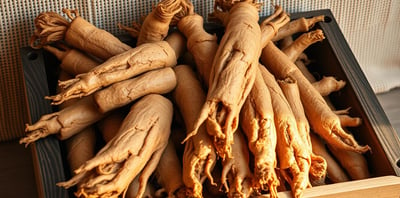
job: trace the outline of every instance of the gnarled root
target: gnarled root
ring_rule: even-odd
[[[165,148],[166,148],[168,141],[172,119],[172,103],[161,95],[151,94],[142,98],[132,106],[131,110],[125,118],[118,132],[113,139],[102,148],[95,157],[89,160],[75,171],[76,175],[68,181],[58,183],[58,185],[67,188],[71,187],[81,180],[83,175],[89,172],[94,171],[92,179],[79,187],[77,194],[83,196],[91,196],[106,197],[117,196],[126,191],[132,180],[141,172],[140,185],[137,197],[140,197],[144,192],[148,179],[155,169]]]

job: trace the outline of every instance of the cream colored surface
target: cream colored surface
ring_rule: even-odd
[[[371,198],[396,198],[400,196],[400,177],[396,176],[384,176],[380,177],[366,179],[333,184],[320,186],[309,188],[305,190],[303,196],[309,198],[315,197],[322,198],[352,198],[356,197]],[[289,191],[277,193],[280,198],[291,198],[292,196]],[[259,196],[259,198],[265,198],[270,197],[267,195],[265,196]]]
[[[78,9],[82,16],[93,24],[114,34],[124,33],[115,24],[120,23],[129,25],[150,11],[152,5],[157,3],[157,0],[151,0],[147,1],[139,0],[126,1],[118,0],[107,1],[103,0],[62,0],[58,1],[46,0],[37,1],[33,0],[9,1],[1,0],[0,5],[1,20],[0,25],[0,128],[0,140],[15,138],[15,133],[19,134],[23,133],[23,127],[28,118],[25,106],[26,102],[25,98],[22,65],[19,49],[24,46],[28,46],[29,39],[34,30],[33,20],[40,12],[53,11],[60,13],[62,8]],[[275,4],[282,5],[289,13],[323,9],[331,9],[344,35],[360,65],[375,92],[380,93],[400,85],[400,1],[392,0],[375,1],[367,0],[357,0],[351,1],[339,0],[273,0]],[[213,9],[213,1],[193,0],[197,12],[205,17]],[[268,15],[274,11],[270,1],[262,1],[264,5],[261,11],[261,15]]]

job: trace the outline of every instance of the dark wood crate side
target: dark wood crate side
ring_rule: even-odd
[[[66,198],[69,196],[66,189],[56,186],[56,182],[65,181],[65,174],[59,141],[54,136],[50,136],[43,139],[41,139],[30,145],[33,157],[39,197],[50,198]],[[39,120],[41,116],[52,112],[53,111],[49,101],[44,99],[44,97],[49,95],[48,79],[45,67],[45,62],[42,50],[35,50],[29,47],[25,47],[20,50],[24,72],[25,88],[26,92],[30,124],[34,123]]]
[[[337,109],[343,109],[351,107],[351,115],[361,117],[364,123],[359,127],[352,128],[353,134],[358,141],[363,144],[367,144],[371,146],[372,152],[366,154],[367,159],[372,173],[376,176],[393,175],[400,175],[399,161],[400,157],[400,142],[396,132],[390,123],[380,103],[379,102],[359,64],[350,48],[333,15],[329,9],[325,9],[303,13],[299,16],[310,17],[325,14],[325,22],[319,23],[317,27],[322,29],[326,38],[323,42],[311,46],[307,51],[311,59],[315,58],[317,64],[319,65],[315,67],[317,73],[321,76],[335,76],[339,79],[345,80],[347,84],[344,89],[330,95],[331,100]]]

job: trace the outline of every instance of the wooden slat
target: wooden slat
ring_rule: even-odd
[[[47,137],[47,138],[39,140],[31,145],[38,188],[39,197],[50,198],[64,198],[69,196],[66,190],[57,186],[56,183],[61,181],[65,181],[64,171],[59,143],[57,139],[53,137]],[[49,102],[43,98],[49,94],[45,66],[43,59],[43,54],[41,50],[34,50],[28,47],[20,49],[23,64],[25,84],[30,120],[31,123],[35,123],[41,116],[53,112]]]
[[[304,190],[303,197],[311,198],[315,197],[322,198],[353,198],[357,197],[368,198],[396,198],[400,197],[400,177],[394,176],[382,176],[384,177],[372,178],[361,180],[339,183],[315,187]],[[293,198],[290,192],[287,191],[278,193],[278,197],[283,198]],[[270,196],[268,195],[258,197],[261,198],[267,198]]]
[[[335,19],[332,13],[328,8],[323,10],[319,10],[301,13],[296,13],[292,15],[293,18],[300,17],[310,17],[320,15],[326,15],[326,21],[318,24],[317,27],[322,29],[326,38],[323,42],[317,43],[311,46],[307,49],[311,56],[318,63],[317,70],[320,76],[327,75],[334,76],[347,82],[347,84],[341,91],[331,94],[331,99],[337,109],[351,108],[352,115],[361,117],[363,121],[363,125],[352,130],[354,135],[361,143],[370,145],[372,149],[372,153],[367,153],[366,155],[371,166],[372,172],[376,172],[377,176],[389,175],[393,174],[400,175],[400,169],[397,164],[400,157],[400,141],[395,130],[391,125],[384,111],[350,48]]]

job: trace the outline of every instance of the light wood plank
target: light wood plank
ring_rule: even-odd
[[[372,178],[366,179],[327,185],[309,188],[304,191],[303,197],[306,198],[318,197],[321,198],[352,198],[356,197],[369,198],[396,198],[400,197],[400,177],[396,176],[384,176],[382,177]],[[278,193],[278,197],[283,198],[293,198],[290,192],[287,191]],[[261,198],[267,198],[270,196],[268,195],[258,197]]]

